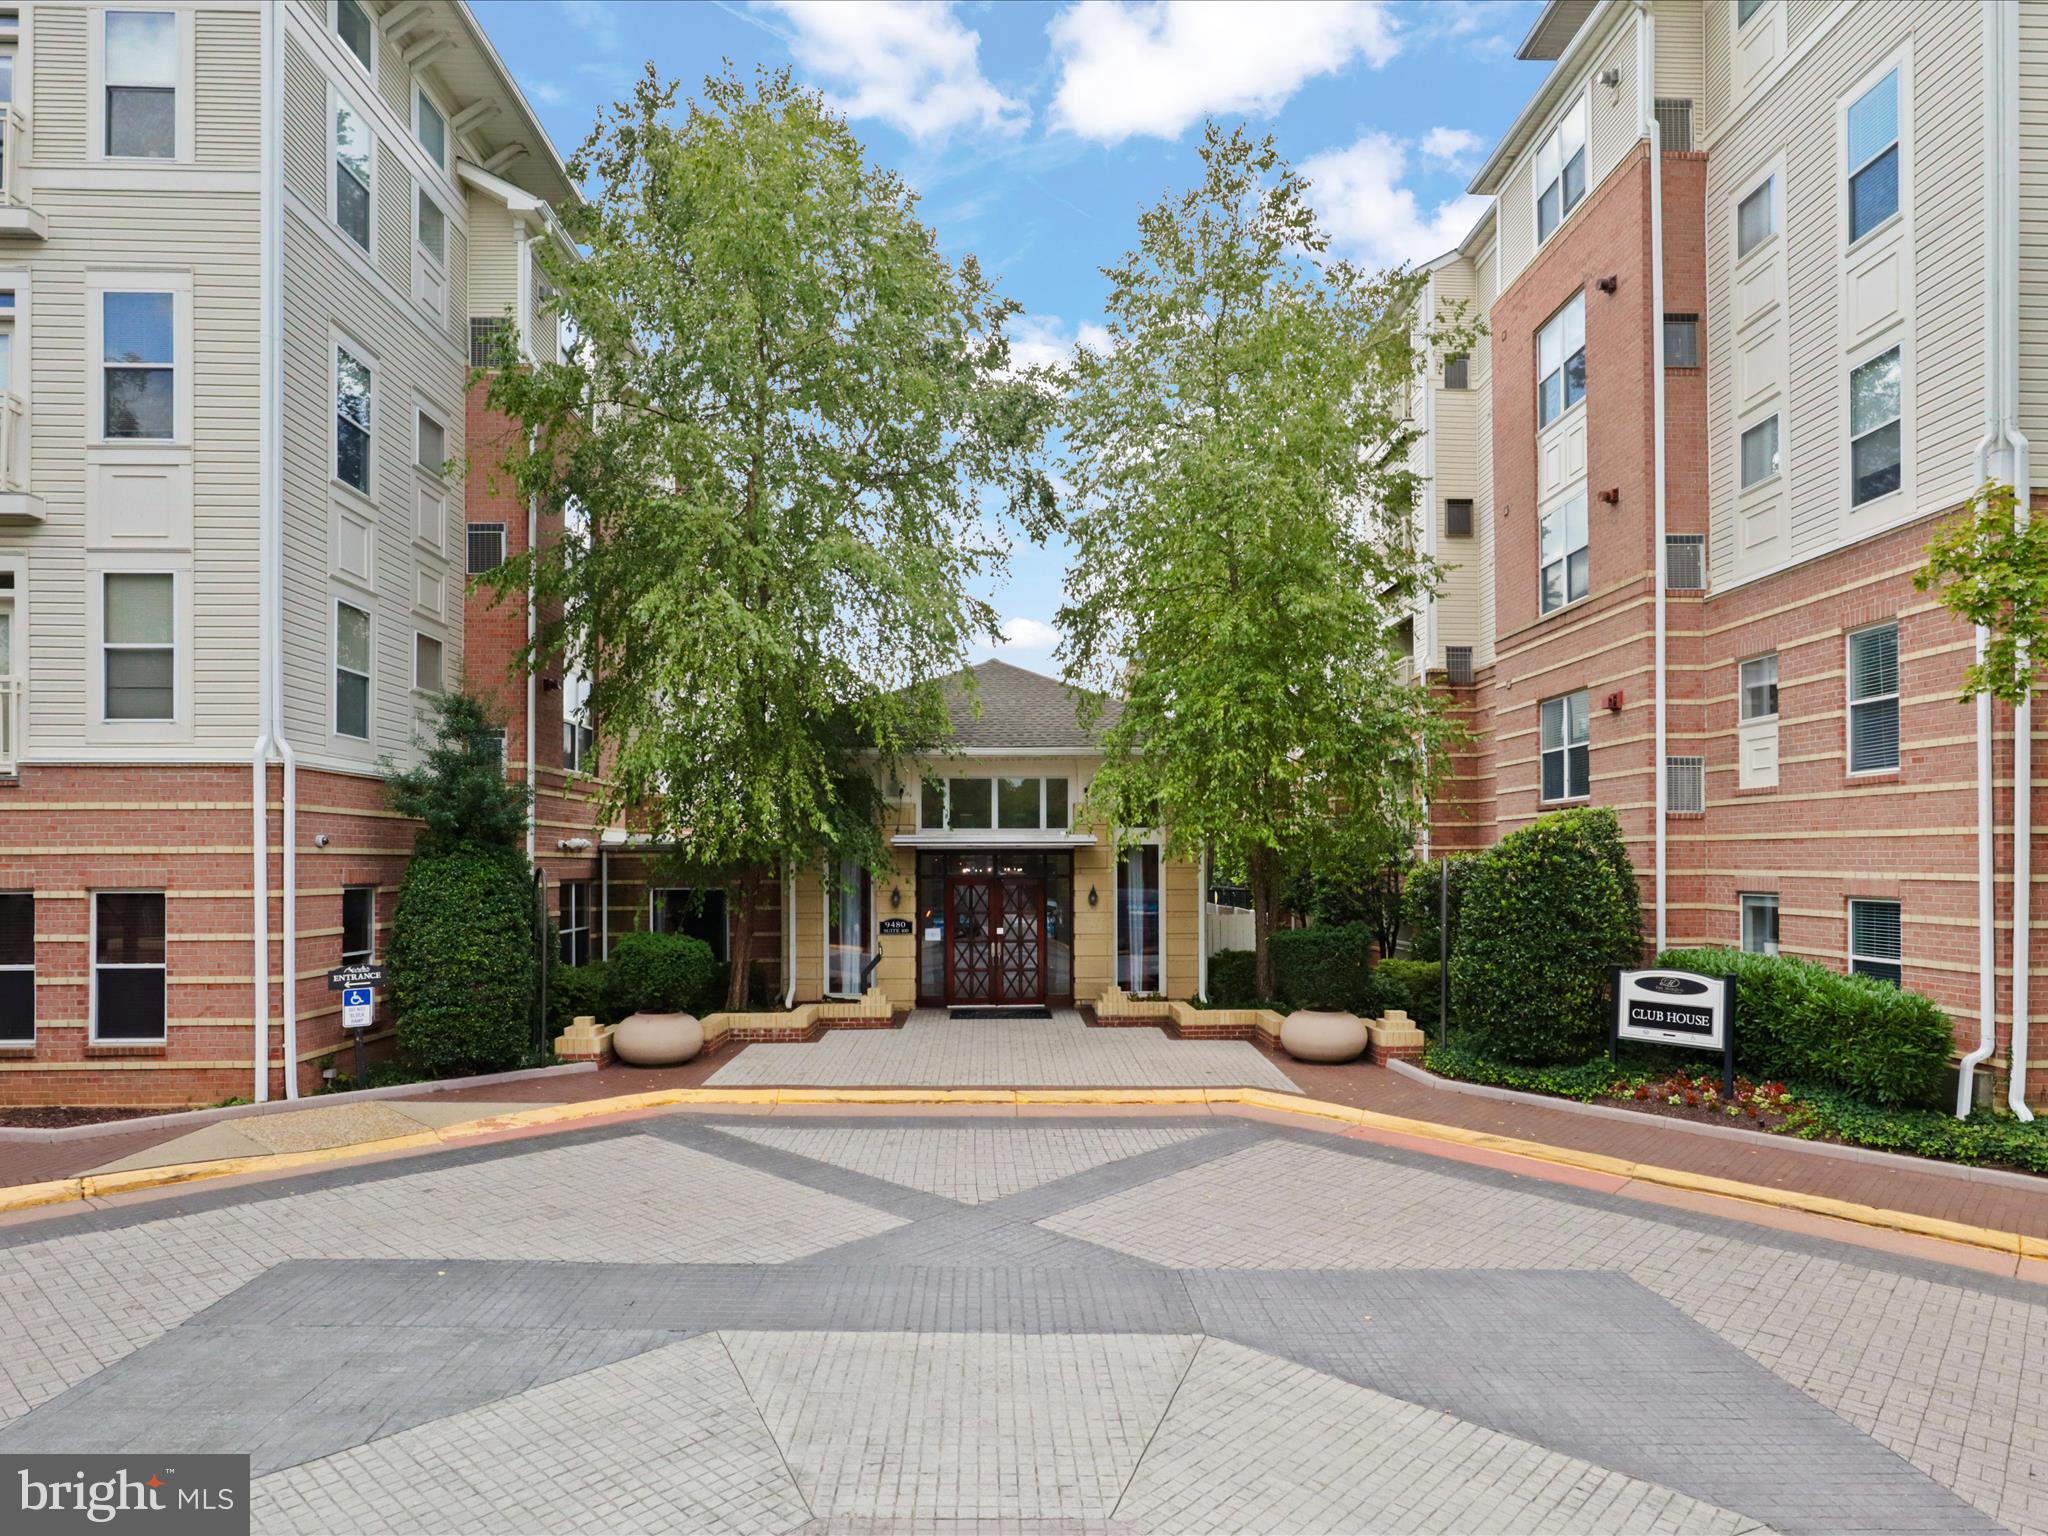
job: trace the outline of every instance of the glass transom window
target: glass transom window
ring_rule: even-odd
[[[921,827],[927,831],[1067,831],[1069,823],[1069,785],[1066,778],[961,776],[944,779],[928,778],[922,782],[920,797]]]

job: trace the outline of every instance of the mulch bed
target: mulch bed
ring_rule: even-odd
[[[37,1106],[0,1109],[0,1126],[16,1128],[53,1129],[126,1120],[178,1112],[178,1108],[130,1108]]]

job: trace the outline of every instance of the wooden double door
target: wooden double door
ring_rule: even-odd
[[[985,875],[954,874],[947,880],[946,967],[946,999],[949,1004],[994,1006],[1042,1004],[1046,1001],[1046,882],[1040,873],[992,873]]]

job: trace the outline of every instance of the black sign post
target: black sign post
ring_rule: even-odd
[[[1618,1062],[1619,1046],[1624,1040],[1719,1052],[1722,1056],[1724,1098],[1734,1095],[1737,980],[1733,974],[1715,978],[1671,970],[1624,970],[1618,967],[1610,970],[1611,1006],[1609,1029],[1609,1060]]]

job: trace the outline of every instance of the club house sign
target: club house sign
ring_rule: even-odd
[[[1613,1011],[1610,1023],[1610,1059],[1618,1059],[1618,1045],[1626,1041],[1714,1051],[1723,1056],[1725,1090],[1733,1093],[1735,985],[1734,976],[1709,977],[1676,970],[1615,970],[1611,972]]]

